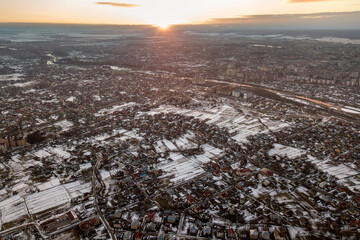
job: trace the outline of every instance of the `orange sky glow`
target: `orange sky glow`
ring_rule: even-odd
[[[339,12],[360,11],[360,0],[125,0],[119,1],[105,0],[8,0],[0,0],[0,22],[30,22],[53,23],[71,23],[94,24],[145,24],[156,25],[164,27],[174,24],[197,24],[211,21],[211,19],[236,18],[249,15],[299,14],[303,14],[325,12]]]

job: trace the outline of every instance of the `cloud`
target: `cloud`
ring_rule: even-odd
[[[288,3],[307,3],[316,2],[331,1],[329,0],[288,0]]]
[[[268,28],[285,29],[334,29],[360,29],[359,23],[360,21],[360,11],[356,12],[335,12],[325,13],[303,14],[289,14],[267,15],[249,15],[241,16],[234,18],[219,18],[213,19],[206,23],[213,24],[220,24],[235,25],[240,26],[244,28],[257,28],[264,29]]]
[[[101,5],[106,5],[116,7],[122,7],[126,8],[137,7],[141,6],[138,4],[134,4],[124,3],[108,2],[96,2],[96,4]]]

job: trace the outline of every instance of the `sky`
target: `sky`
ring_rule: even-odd
[[[360,11],[360,0],[122,0],[118,1],[106,0],[0,0],[0,22],[26,22],[59,23],[104,24],[147,24],[164,26],[175,24],[222,23],[230,23],[251,24],[256,23],[267,24],[275,21],[278,24],[285,21],[289,18],[292,22],[303,21],[308,22],[324,19],[323,24],[330,24],[338,22],[334,18],[341,19],[344,13],[347,19],[343,24],[358,25],[358,12],[354,18],[344,12],[351,12]],[[328,18],[334,19],[327,23]],[[325,14],[313,14],[315,13],[327,13]]]

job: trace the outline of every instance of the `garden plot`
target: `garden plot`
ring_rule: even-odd
[[[0,224],[10,223],[24,219],[29,217],[28,215],[27,208],[31,215],[37,215],[64,206],[70,205],[71,200],[75,198],[80,197],[87,193],[90,193],[92,189],[91,182],[86,183],[79,181],[69,183],[61,185],[59,185],[59,179],[52,179],[51,181],[37,186],[38,189],[46,189],[44,190],[27,196],[23,198],[18,195],[13,196],[5,200],[0,202],[0,217],[1,221]]]
[[[178,183],[192,179],[206,172],[202,167],[202,165],[217,159],[224,155],[223,151],[208,144],[205,144],[201,146],[205,152],[204,154],[191,156],[192,157],[186,157],[179,153],[170,152],[169,157],[172,161],[160,165],[157,167],[166,173],[162,176],[165,178],[169,178],[172,183]]]
[[[34,155],[39,158],[41,159],[46,158],[51,156],[52,155],[48,152],[44,150],[40,150],[38,151],[33,153],[33,155]]]
[[[0,227],[2,223],[3,224],[9,223],[28,217],[28,215],[24,201],[24,199],[17,195],[15,195],[1,202],[0,203],[0,210],[1,222]]]
[[[162,141],[170,151],[175,151],[179,150],[177,148],[173,143],[166,139],[162,140]]]
[[[168,149],[164,143],[160,140],[156,142],[155,141],[154,147],[157,153],[163,153],[167,151],[168,151]]]
[[[80,181],[75,181],[77,182],[68,183],[63,185],[69,194],[71,199],[73,199],[83,195],[92,191],[92,186],[90,182],[84,183]]]
[[[341,180],[359,174],[359,172],[343,164],[340,164],[335,166],[329,163],[327,162],[329,161],[321,161],[309,155],[308,154],[308,159],[313,163],[315,164],[318,169],[331,175]]]
[[[136,103],[132,102],[128,102],[130,103],[124,103],[126,104],[111,106],[113,107],[109,108],[102,109],[95,114],[95,116],[98,116],[96,117],[112,114],[117,111],[120,111],[129,107],[136,105]]]
[[[178,148],[170,141],[166,139],[162,140],[156,141],[154,147],[156,151],[156,152],[161,153],[169,151],[178,151]]]
[[[185,134],[185,135],[177,139],[173,140],[174,144],[181,150],[184,150],[193,149],[197,147],[197,144],[195,144],[193,138],[194,140],[195,134],[193,132],[189,131]]]
[[[273,156],[278,155],[278,156],[287,157],[291,159],[294,159],[306,153],[306,151],[299,149],[282,145],[280,144],[274,144],[274,148],[273,148],[268,152],[269,156]]]
[[[60,180],[57,178],[53,178],[55,179],[51,179],[50,181],[37,185],[37,189],[40,191],[43,191],[50,188],[60,185]]]
[[[172,155],[172,159],[177,159],[169,163],[164,164],[159,166],[158,169],[160,169],[166,173],[162,176],[165,178],[169,178],[172,183],[178,183],[186,181],[194,178],[204,173],[205,172],[201,167],[196,158],[186,158],[180,154],[176,157]]]
[[[25,198],[30,214],[35,215],[35,214],[39,214],[47,211],[64,205],[69,204],[71,199],[64,186],[57,186],[52,188],[51,188],[44,191],[40,192],[30,195]]]
[[[70,158],[71,156],[71,154],[67,152],[60,147],[55,147],[57,148],[51,148],[47,149],[47,151],[52,153],[61,158],[66,159]]]

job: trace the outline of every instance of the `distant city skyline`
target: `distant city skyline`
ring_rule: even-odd
[[[360,15],[360,0],[233,0],[132,0],[113,1],[89,0],[14,0],[10,1],[0,0],[0,23],[14,22],[23,23],[52,23],[105,24],[134,25],[143,24],[156,25],[164,27],[175,24],[238,24],[258,27],[297,28],[330,28],[359,29]]]

